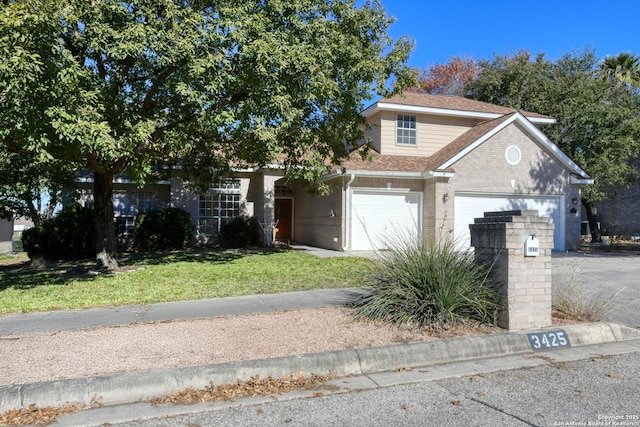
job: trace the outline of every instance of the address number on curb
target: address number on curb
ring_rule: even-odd
[[[564,330],[556,330],[554,331],[549,331],[527,334],[531,347],[534,351],[549,350],[570,347],[569,339]]]

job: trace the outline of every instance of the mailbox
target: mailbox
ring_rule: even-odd
[[[534,235],[530,235],[525,242],[525,256],[528,257],[534,257],[539,255],[539,243],[537,237]]]

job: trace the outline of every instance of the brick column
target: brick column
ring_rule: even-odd
[[[501,212],[486,212],[483,218],[476,218],[470,226],[471,238],[471,246],[475,247],[476,256],[479,261],[493,262],[493,278],[501,284],[500,292],[506,297],[507,307],[499,314],[498,325],[507,329],[514,330],[547,327],[551,325],[552,298],[551,289],[552,280],[551,269],[551,253],[553,245],[554,226],[547,217],[538,217],[538,211],[516,210]],[[532,236],[537,238],[539,247],[538,256],[525,256],[525,241]]]

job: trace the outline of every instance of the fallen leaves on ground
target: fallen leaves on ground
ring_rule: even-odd
[[[216,386],[212,382],[202,390],[190,387],[184,390],[177,390],[171,395],[150,400],[150,403],[155,405],[169,403],[188,405],[204,402],[221,401],[231,401],[237,399],[254,396],[261,396],[285,393],[296,390],[330,389],[331,387],[323,384],[334,377],[314,374],[306,377],[303,372],[299,372],[292,376],[288,375],[282,378],[267,377],[263,379],[258,376],[253,377],[247,381],[237,381],[233,384],[227,384]]]
[[[0,425],[17,426],[46,426],[54,422],[57,417],[63,415],[77,412],[89,408],[84,405],[68,404],[60,407],[53,407],[49,406],[42,408],[32,405],[26,408],[11,410],[0,415]]]
[[[165,396],[148,401],[154,405],[169,403],[188,405],[204,402],[221,401],[229,401],[252,396],[261,396],[285,393],[296,390],[332,389],[333,387],[323,384],[334,377],[334,375],[325,376],[313,374],[307,376],[301,371],[293,375],[288,375],[281,378],[268,377],[263,379],[258,376],[253,377],[248,381],[237,381],[233,384],[226,384],[215,386],[212,381],[203,391],[190,387],[183,390],[177,390],[170,396]],[[46,426],[54,422],[57,417],[102,405],[87,406],[80,404],[68,404],[60,407],[48,407],[41,408],[34,405],[25,408],[8,411],[0,415],[0,425],[15,426]],[[317,392],[313,397],[322,397]]]

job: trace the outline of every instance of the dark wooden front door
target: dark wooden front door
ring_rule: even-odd
[[[277,230],[275,236],[276,240],[283,240],[290,241],[292,238],[293,216],[293,199],[276,198],[274,202],[276,227]]]

